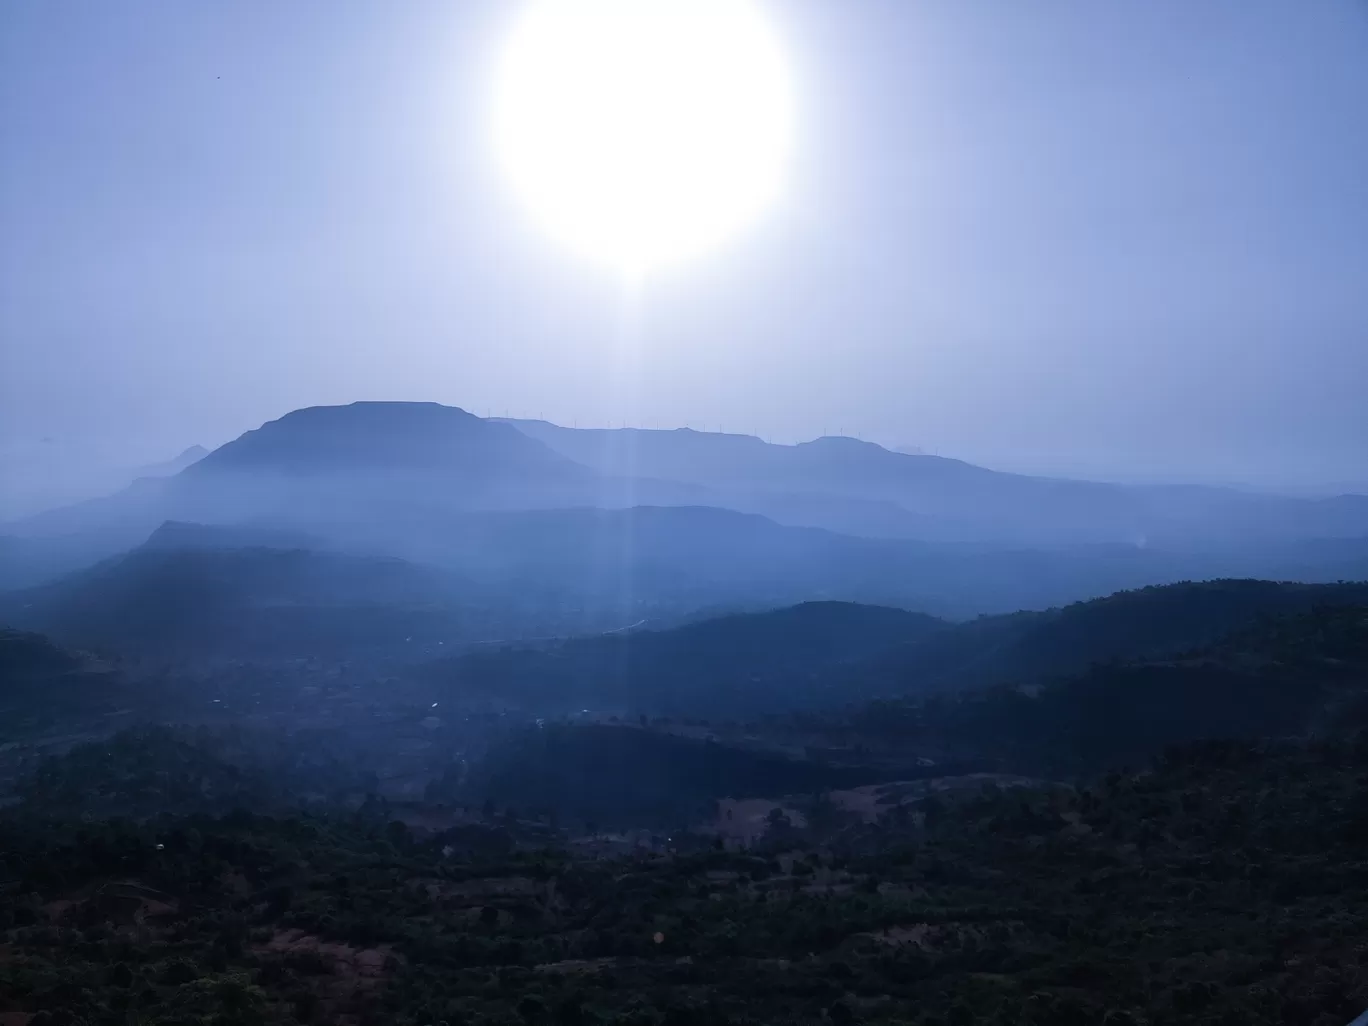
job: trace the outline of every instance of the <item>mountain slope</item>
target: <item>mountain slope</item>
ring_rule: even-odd
[[[1005,682],[1030,682],[1046,677],[1079,673],[1095,663],[1160,657],[1211,644],[1257,619],[1305,612],[1319,606],[1342,606],[1368,602],[1368,583],[1303,584],[1253,580],[1213,580],[1147,587],[1044,611],[981,618],[883,652],[849,669],[851,675],[887,694],[906,694],[946,688],[960,689]]]
[[[143,478],[123,492],[7,525],[0,541],[0,586],[24,587],[136,547],[166,520],[306,533],[335,549],[441,565],[497,584],[498,575],[553,587],[624,615],[675,617],[710,604],[752,609],[824,598],[902,606],[954,617],[1045,606],[1147,584],[1221,576],[1284,576],[1307,580],[1336,579],[1368,560],[1353,538],[1323,538],[1314,552],[1301,542],[1249,541],[1278,536],[1284,511],[1293,510],[1292,526],[1313,538],[1331,522],[1353,526],[1359,505],[1353,497],[1326,503],[1239,498],[1238,493],[1145,492],[1116,486],[1006,475],[950,460],[896,453],[851,439],[823,439],[797,446],[772,446],[751,438],[683,432],[575,432],[543,425],[537,429],[562,448],[573,443],[594,466],[584,466],[509,423],[485,420],[455,408],[423,403],[361,403],[296,411],[224,445],[170,478]],[[1200,509],[1202,518],[1183,528],[1186,547],[1134,543],[1179,521],[1181,508]],[[933,546],[915,537],[994,538],[995,542]],[[1194,523],[1220,537],[1197,544]],[[1108,544],[1048,544],[1061,540],[1112,539]],[[602,442],[609,456],[590,451]]]
[[[508,627],[494,599],[451,572],[390,557],[358,556],[306,547],[320,543],[304,535],[275,530],[168,523],[159,528],[144,545],[51,583],[2,597],[0,620],[39,629],[71,642],[117,651],[205,656],[272,654],[329,655],[372,649],[403,650],[411,642],[415,652],[438,641],[495,636]]]
[[[755,713],[809,703],[813,697],[803,686],[823,669],[944,628],[943,620],[891,608],[832,602],[814,602],[764,613],[727,616],[662,631],[645,631],[571,640],[549,647],[472,652],[425,667],[424,677],[459,700],[488,699],[549,715],[584,709],[701,715],[708,711]]]
[[[0,552],[0,579],[14,587],[37,582],[140,544],[160,524],[168,520],[220,524],[252,523],[303,528],[336,523],[371,526],[393,535],[459,510],[591,504],[602,489],[597,475],[510,428],[437,403],[377,403],[299,409],[229,442],[170,476],[143,478],[113,495],[55,509],[6,525]]]
[[[1320,605],[1304,613],[1266,619],[1235,632],[1219,643],[1173,657],[1100,665],[1033,690],[1002,686],[945,700],[876,703],[854,714],[844,728],[905,753],[908,747],[957,759],[980,760],[1014,772],[1066,775],[1095,772],[1120,765],[1141,765],[1170,745],[1210,739],[1286,738],[1361,730],[1368,722],[1368,605]]]
[[[1308,586],[1261,581],[1227,580],[1147,588],[1040,612],[1022,612],[954,624],[899,610],[832,602],[808,603],[763,614],[720,617],[673,629],[573,640],[550,646],[473,651],[423,668],[423,677],[457,700],[494,700],[541,716],[590,710],[716,719],[743,718],[872,699],[974,689],[999,684],[1027,685],[1086,672],[1093,665],[1171,657],[1210,644],[1266,618],[1368,602],[1368,584]]]
[[[795,445],[773,445],[751,436],[681,430],[571,429],[541,421],[507,422],[574,461],[606,473],[654,476],[711,487],[727,497],[726,505],[762,512],[783,522],[806,523],[869,535],[1037,544],[1146,541],[1151,544],[1224,546],[1256,540],[1368,535],[1368,496],[1350,496],[1317,501],[1200,487],[1135,487],[1004,473],[937,456],[897,452],[851,438],[825,437]]]
[[[438,534],[414,531],[394,540],[399,556],[457,568],[480,579],[552,584],[617,606],[629,621],[720,605],[734,610],[771,608],[819,598],[893,606],[954,618],[1048,606],[1152,583],[1222,575],[1225,565],[1122,546],[1053,550],[1015,550],[853,537],[819,529],[784,526],[763,517],[714,508],[638,507],[627,509],[543,510],[466,514],[447,520]]]
[[[546,446],[503,424],[474,416],[461,409],[433,403],[397,402],[359,402],[348,405],[301,408],[246,433],[198,460],[187,478],[230,472],[264,472],[306,476],[373,471],[393,473],[415,470],[436,472],[465,480],[533,475],[571,479],[584,479],[585,471]]]

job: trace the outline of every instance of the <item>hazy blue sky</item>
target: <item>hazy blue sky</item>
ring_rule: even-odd
[[[1368,479],[1368,9],[1357,0],[924,0],[776,0],[769,5],[800,84],[800,156],[786,206],[720,254],[652,282],[639,315],[640,404],[649,423],[724,426],[786,441],[839,430],[1008,467],[1110,475],[1289,481]],[[615,283],[556,248],[520,216],[497,175],[480,132],[489,59],[514,1],[11,0],[0,7],[0,445],[28,453],[41,437],[143,459],[222,440],[297,406],[369,398],[417,398],[585,424],[618,421],[625,413],[613,390],[621,307]]]

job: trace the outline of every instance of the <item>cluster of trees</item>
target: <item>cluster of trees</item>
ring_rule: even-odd
[[[1086,788],[986,789],[953,802],[926,797],[821,846],[789,833],[753,850],[589,860],[549,850],[455,859],[444,837],[417,839],[401,824],[301,815],[272,818],[245,813],[79,824],[10,816],[0,822],[0,1001],[45,1023],[314,1023],[349,1017],[362,1024],[884,1023],[888,1024],[1307,1023],[1341,1026],[1368,1004],[1368,924],[1352,911],[1368,900],[1362,867],[1368,848],[1368,744],[1270,745],[1213,742],[1173,749],[1144,774],[1113,773]]]
[[[305,734],[286,735],[235,728],[178,728],[156,726],[127,729],[107,739],[79,744],[62,756],[42,760],[16,783],[14,794],[27,808],[43,810],[46,814],[142,819],[166,813],[224,813],[240,808],[268,811],[286,811],[310,805],[336,807],[376,786],[375,776]]]
[[[466,772],[438,782],[431,797],[485,805],[484,822],[418,837],[380,799],[356,800],[376,783],[339,753],[311,736],[152,728],[85,745],[41,764],[18,784],[18,804],[0,812],[0,1013],[33,1014],[28,1026],[206,1023],[591,1026],[788,1023],[855,1024],[1304,1024],[1340,1026],[1368,1006],[1368,922],[1352,911],[1368,902],[1368,608],[1320,605],[1296,616],[1257,622],[1218,644],[1153,660],[1106,664],[1035,687],[1008,687],[789,718],[789,731],[841,740],[847,760],[791,756],[682,736],[652,724],[555,724],[514,732]],[[719,794],[810,794],[771,815],[767,835],[746,851],[697,835],[675,838],[668,849],[615,858],[575,855],[554,822],[696,820]],[[927,748],[975,753],[985,763],[1054,777],[943,790],[887,756]],[[828,791],[875,779],[893,780],[873,821],[840,805]],[[537,830],[520,823],[508,805],[547,814]]]
[[[453,770],[428,789],[431,798],[475,805],[488,798],[502,807],[549,809],[566,822],[589,822],[617,826],[634,825],[679,829],[708,817],[718,798],[804,793],[929,774],[912,760],[904,764],[840,765],[765,749],[754,749],[671,732],[672,723],[584,724],[554,723],[518,731],[500,741],[468,773]]]
[[[576,711],[583,707],[644,711],[652,714],[736,716],[832,699],[825,675],[845,663],[948,628],[946,621],[900,609],[845,602],[810,602],[766,612],[722,615],[666,630],[653,629],[571,639],[538,647],[503,647],[472,651],[427,665],[421,676],[446,691],[469,697],[491,697],[548,715]]]

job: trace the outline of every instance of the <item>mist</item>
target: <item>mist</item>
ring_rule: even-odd
[[[509,0],[247,3],[45,0],[0,10],[0,1026],[215,1023],[219,1026],[888,1026],[1365,1023],[1368,922],[1363,916],[1368,746],[1368,8],[1356,0],[1053,0]]]

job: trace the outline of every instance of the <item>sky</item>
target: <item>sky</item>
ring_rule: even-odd
[[[540,416],[566,424],[721,428],[788,442],[836,432],[1010,469],[1112,479],[1239,482],[1265,486],[1368,486],[1368,6],[1361,0],[1039,0],[773,0],[766,5],[798,91],[796,150],[783,200],[760,222],[705,257],[651,276],[629,303],[619,282],[553,243],[514,200],[491,152],[487,120],[492,65],[517,0],[312,0],[185,3],[181,0],[17,0],[0,6],[0,449],[0,467],[165,460],[193,442],[213,446],[296,407],[368,399],[435,400],[494,415]]]

